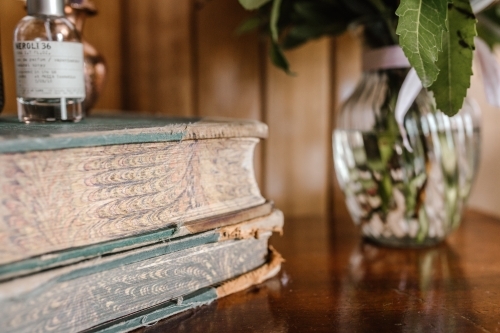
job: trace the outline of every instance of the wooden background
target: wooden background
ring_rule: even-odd
[[[106,88],[97,106],[98,109],[131,110],[157,114],[191,116],[222,116],[257,119],[269,124],[270,138],[257,150],[256,161],[257,176],[264,196],[275,201],[276,205],[288,216],[303,217],[332,212],[333,196],[340,196],[333,174],[331,146],[331,132],[334,125],[334,115],[340,103],[352,90],[360,75],[360,44],[353,36],[345,35],[335,40],[323,39],[288,53],[292,68],[299,75],[291,77],[274,68],[268,61],[266,41],[255,34],[235,36],[235,28],[250,14],[241,8],[236,0],[94,0],[100,12],[98,16],[88,20],[83,36],[105,55],[109,68],[109,76]],[[4,113],[15,115],[15,88],[11,42],[14,25],[24,16],[23,3],[18,0],[0,0],[0,15],[2,50],[7,102]],[[500,195],[500,186],[477,187],[472,200],[480,209],[500,214],[500,209],[494,202]],[[480,176],[479,182],[488,183],[490,175]],[[484,205],[486,197],[494,204]]]

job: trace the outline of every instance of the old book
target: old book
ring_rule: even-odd
[[[133,240],[128,246],[135,246],[136,236],[143,235],[146,239],[151,233],[209,229],[206,218],[223,216],[239,211],[252,211],[254,215],[269,212],[255,179],[253,167],[253,150],[260,139],[267,137],[267,125],[258,122],[230,120],[98,117],[90,118],[79,124],[20,124],[13,120],[0,120],[0,271],[11,268],[12,263],[26,264],[25,260],[32,259],[30,268],[18,268],[22,271],[63,263],[78,258],[103,254],[127,244],[109,244],[117,240]],[[91,254],[80,252],[91,249],[90,245],[96,245]],[[58,253],[69,249],[76,250],[71,252]],[[101,248],[102,243],[112,248]]]
[[[268,239],[272,232],[281,230],[283,223],[282,213],[276,210],[270,215],[227,227],[184,237],[171,241],[94,259],[0,283],[0,328],[2,332],[70,332],[103,330],[110,332],[127,331],[197,306],[209,303],[215,299],[245,288],[277,273],[281,262],[279,255],[268,252]]]
[[[273,277],[280,271],[283,258],[271,246],[270,248],[267,262],[258,268],[233,279],[224,282],[219,285],[202,289],[193,293],[172,301],[166,302],[159,305],[107,323],[97,326],[84,332],[88,333],[92,332],[109,333],[125,332],[142,327],[154,325],[160,320],[171,317],[182,312],[200,307],[200,306],[207,305],[218,299],[261,283]]]
[[[80,247],[67,249],[55,252],[32,257],[11,263],[0,265],[0,282],[6,280],[21,276],[28,275],[40,271],[55,267],[62,266],[92,258],[113,253],[121,252],[159,242],[168,242],[180,237],[205,231],[223,227],[222,230],[226,231],[238,226],[240,222],[246,221],[258,217],[265,216],[271,213],[273,209],[273,204],[268,202],[261,205],[225,214],[187,222],[181,225],[168,226],[155,231],[96,244]]]

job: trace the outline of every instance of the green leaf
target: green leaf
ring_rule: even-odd
[[[500,6],[497,4],[493,6],[491,6],[483,11],[477,15],[477,17],[480,22],[481,18],[481,16],[486,17],[490,20],[496,25],[500,24]]]
[[[422,82],[424,87],[428,87],[435,81],[439,71],[438,67],[436,63],[439,53],[442,49],[442,36],[446,29],[447,7],[447,0],[402,0],[395,14],[400,17],[399,18],[396,34],[400,36],[399,42],[412,67],[414,67]]]
[[[379,13],[384,13],[387,11],[387,7],[383,2],[382,0],[369,0],[370,4],[375,8],[376,8]]]
[[[477,15],[478,22],[476,26],[478,36],[482,39],[492,48],[497,44],[500,44],[500,26],[494,21],[493,21],[488,17],[482,14]]]
[[[325,35],[330,35],[335,36],[340,34],[346,31],[347,27],[347,23],[341,22],[334,22],[333,24],[327,25],[322,25],[316,26],[305,24],[297,25],[290,28],[284,37],[282,45],[284,49],[288,49],[296,47],[310,40],[321,37]]]
[[[279,44],[279,29],[278,24],[281,4],[282,0],[273,0],[271,11],[270,21],[271,41],[270,57],[273,64],[282,69],[289,75],[294,75],[290,70],[289,64],[284,54],[282,49]]]
[[[438,77],[430,89],[434,94],[437,108],[449,116],[456,114],[461,108],[469,86],[472,73],[472,64],[474,45],[474,38],[476,34],[475,24],[476,20],[468,0],[455,0],[449,4],[448,15],[448,30],[443,37],[443,50],[439,57],[437,64],[440,70]]]
[[[256,29],[263,24],[261,17],[257,16],[253,16],[244,21],[239,25],[235,31],[235,34],[239,36],[247,33],[251,31]]]
[[[293,3],[294,16],[298,19],[303,20],[302,23],[305,23],[316,26],[320,26],[329,25],[338,21],[345,21],[353,15],[348,12],[346,12],[345,7],[320,1],[315,1],[307,0]]]
[[[491,6],[480,13],[476,15],[478,21],[476,27],[478,35],[483,40],[492,48],[497,44],[500,44],[500,7],[497,3],[497,5]]]
[[[278,23],[279,19],[281,0],[273,0],[270,19],[270,28],[272,40],[276,43],[278,43],[279,35]]]
[[[245,9],[250,10],[256,9],[262,6],[272,0],[238,0],[239,2]]]
[[[291,28],[285,36],[282,44],[284,49],[291,49],[299,46],[303,44],[312,39],[319,37],[320,35],[317,30],[313,28],[311,30],[311,26],[305,25],[299,25]]]
[[[295,74],[290,71],[289,63],[285,56],[284,55],[282,50],[278,44],[274,42],[271,42],[270,57],[273,64],[279,68],[280,68],[290,75],[294,75]]]
[[[370,2],[365,0],[340,0],[341,3],[351,11],[354,13],[358,14],[359,16],[370,15],[376,13],[376,10]]]

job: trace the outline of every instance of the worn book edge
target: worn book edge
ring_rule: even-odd
[[[233,293],[239,292],[252,286],[253,285],[259,284],[274,276],[279,272],[281,265],[284,261],[283,257],[271,246],[269,246],[269,256],[270,258],[268,263],[250,272],[228,281],[216,288],[217,297],[221,298]]]
[[[79,263],[7,281],[0,284],[0,302],[12,299],[28,299],[32,293],[39,293],[55,284],[119,267],[190,248],[207,244],[236,239],[243,239],[269,237],[271,232],[281,232],[283,227],[283,215],[281,211],[275,209],[270,215],[243,222],[232,226],[213,230],[153,245],[100,258],[96,258]]]
[[[86,333],[98,332],[105,333],[112,333],[127,332],[142,327],[152,326],[161,320],[191,309],[193,309],[210,304],[218,299],[241,291],[250,287],[261,283],[273,277],[278,274],[284,261],[281,255],[273,248],[269,246],[269,257],[267,263],[256,269],[233,279],[227,281],[216,287],[206,288],[191,294],[140,312],[126,318],[119,319],[84,331]]]
[[[90,117],[80,123],[30,124],[22,124],[15,118],[0,118],[0,154],[21,152],[36,151],[124,144],[154,142],[161,142],[223,138],[246,137],[267,138],[268,128],[266,124],[253,120],[248,120],[224,118],[182,118],[148,117],[137,115],[133,116],[111,116]]]
[[[74,263],[109,254],[121,252],[154,244],[160,242],[170,241],[179,237],[186,236],[203,232],[212,229],[220,228],[226,225],[237,225],[244,221],[250,220],[268,215],[273,211],[273,205],[271,201],[264,204],[235,212],[230,213],[199,220],[187,222],[181,226],[174,225],[162,230],[112,241],[46,254],[23,260],[16,262],[0,265],[0,281],[7,280],[16,277],[27,275],[44,270]]]

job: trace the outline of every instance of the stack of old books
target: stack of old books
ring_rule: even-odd
[[[0,120],[0,332],[119,332],[132,330],[186,310],[209,303],[218,298],[261,282],[279,272],[282,259],[267,243],[271,233],[282,231],[283,215],[261,196],[254,174],[253,154],[256,144],[267,135],[267,126],[255,121],[193,120],[154,118],[113,118],[101,117],[86,120],[79,124],[20,124],[13,120]]]

